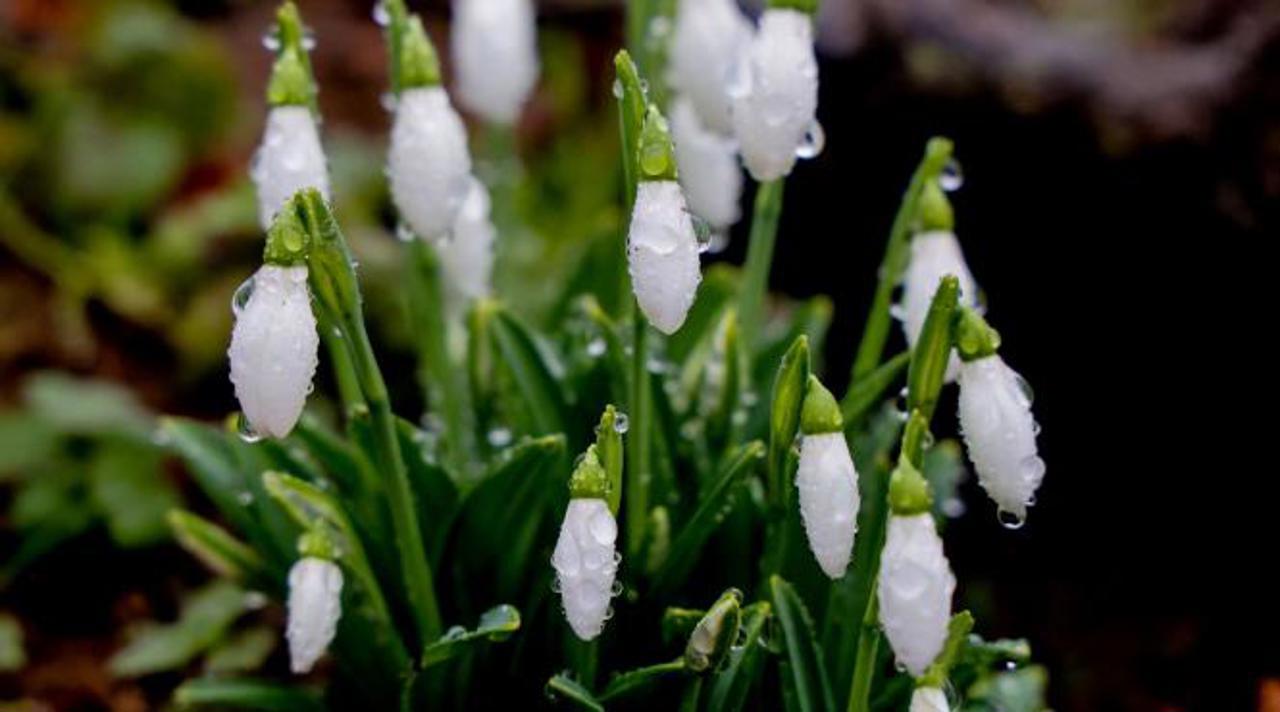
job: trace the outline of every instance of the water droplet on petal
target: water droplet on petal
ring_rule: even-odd
[[[997,518],[1000,525],[1009,530],[1016,530],[1022,527],[1025,523],[1025,518],[1015,513],[1000,509],[997,513]]]
[[[263,437],[252,425],[243,413],[239,413],[236,422],[238,436],[246,443],[254,443],[260,441]]]
[[[615,431],[620,434],[625,434],[629,427],[629,418],[627,414],[622,412],[617,412],[615,415],[614,425],[613,426]]]
[[[811,159],[821,154],[825,146],[825,133],[821,125],[818,121],[814,120],[810,125],[806,132],[802,141],[796,149],[796,156],[801,159]]]
[[[407,243],[414,241],[417,236],[407,224],[403,222],[398,222],[396,226],[395,233],[398,240]]]
[[[952,158],[944,167],[939,176],[939,185],[945,192],[952,192],[956,191],[962,187],[964,182],[964,176],[960,163]]]
[[[711,235],[705,251],[710,254],[717,254],[722,252],[728,247],[730,237],[727,230],[715,230]]]
[[[379,96],[379,101],[384,110],[390,113],[395,113],[398,106],[398,96],[393,92],[384,92]]]
[[[695,215],[690,214],[691,222],[694,229],[695,237],[699,253],[705,253],[709,251],[713,241],[714,233],[709,223],[705,220]]]
[[[622,99],[624,95],[624,89],[622,84],[620,80],[615,79],[612,85],[612,94],[618,99]]]
[[[380,0],[373,6],[372,17],[377,25],[385,27],[390,24],[390,14],[384,2]]]
[[[1030,407],[1034,401],[1034,391],[1027,381],[1021,376],[1021,375],[1014,373],[1015,382],[1021,394],[1025,399],[1026,401],[1025,406]]]
[[[249,301],[252,296],[255,285],[255,277],[251,276],[240,284],[233,294],[231,302],[232,314],[238,318]]]

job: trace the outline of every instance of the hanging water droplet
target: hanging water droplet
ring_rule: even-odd
[[[252,505],[254,501],[254,495],[250,492],[246,490],[237,493],[236,498],[238,503],[245,507]]]
[[[377,25],[385,27],[390,24],[391,19],[390,14],[384,2],[380,0],[374,4],[372,12],[372,18]]]
[[[629,428],[629,418],[627,414],[622,412],[616,412],[613,426],[615,431],[620,434],[625,434]]]
[[[954,519],[963,516],[967,509],[965,503],[959,497],[949,497],[943,501],[941,507],[943,514],[949,518]]]
[[[500,427],[491,429],[487,434],[487,440],[492,447],[499,448],[507,446],[511,443],[513,436],[510,429]]]
[[[273,25],[261,36],[261,42],[264,48],[272,52],[278,52],[281,46],[278,26]]]
[[[714,233],[709,223],[700,217],[690,214],[691,221],[694,231],[699,253],[706,253],[710,248],[713,241]]]
[[[254,443],[260,441],[263,437],[252,425],[243,413],[239,413],[236,420],[237,434],[245,443]]]
[[[959,162],[952,158],[943,168],[939,176],[939,185],[945,192],[953,192],[963,187],[964,179],[962,168]]]
[[[310,28],[304,28],[303,34],[301,40],[301,46],[304,51],[311,52],[316,46],[316,41],[314,33]]]
[[[730,238],[728,230],[717,230],[712,233],[705,252],[712,254],[718,254],[724,251],[728,247]]]
[[[1015,382],[1021,394],[1026,400],[1025,406],[1030,407],[1034,402],[1034,391],[1028,382],[1019,374],[1014,373]]]
[[[591,358],[597,358],[603,355],[606,350],[606,341],[602,338],[596,338],[587,343],[586,352]]]
[[[449,640],[455,640],[464,636],[466,632],[465,628],[459,625],[454,625],[447,630],[444,636],[444,639]]]
[[[393,92],[385,92],[379,95],[379,102],[383,109],[390,113],[394,113],[398,106],[398,96]]]
[[[416,235],[410,227],[405,222],[398,222],[396,226],[395,233],[398,240],[407,243],[414,241],[416,239]]]
[[[238,318],[248,303],[253,293],[255,285],[255,277],[251,276],[240,284],[233,294],[231,302],[231,309],[234,316]]]
[[[997,519],[1001,526],[1010,530],[1016,530],[1022,527],[1025,523],[1025,517],[1002,509],[997,511]]]
[[[551,580],[550,587],[553,592],[557,594],[561,592],[561,585],[558,577],[553,577]],[[553,562],[554,565],[554,559]]]
[[[623,85],[619,79],[615,79],[612,85],[612,93],[616,99],[621,99],[624,97],[624,89]]]
[[[815,119],[807,129],[801,143],[796,149],[796,156],[801,159],[811,159],[821,154],[825,146],[825,133],[820,123]]]
[[[624,589],[623,584],[619,581],[615,580],[611,588],[611,596],[615,597],[621,595]]]

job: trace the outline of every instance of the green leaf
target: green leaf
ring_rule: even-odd
[[[680,658],[670,662],[661,663],[640,668],[615,675],[600,694],[598,699],[602,702],[617,698],[626,696],[651,685],[662,679],[675,674],[683,674],[688,672],[684,660]]]
[[[669,607],[664,610],[661,622],[661,637],[665,645],[678,641],[686,641],[706,613],[706,610]]]
[[[31,412],[60,431],[82,435],[121,434],[145,440],[152,429],[152,418],[131,392],[119,385],[110,382],[79,379],[59,372],[42,372],[29,377],[23,386],[24,398]]]
[[[908,350],[898,354],[855,382],[851,383],[841,403],[841,408],[847,430],[851,430],[859,424],[862,418],[890,389],[897,379],[906,369],[910,361],[911,354]]]
[[[419,508],[419,518],[429,560],[433,562],[440,561],[448,534],[458,510],[460,496],[455,481],[446,470],[429,458],[425,448],[425,436],[421,431],[406,421],[398,419],[397,428],[401,451]]]
[[[918,681],[919,686],[943,687],[951,669],[955,664],[967,643],[967,638],[974,625],[973,616],[966,610],[953,615],[948,626],[948,633],[943,648]]]
[[[240,588],[226,581],[217,581],[190,596],[184,603],[177,621],[170,624],[147,623],[133,635],[128,644],[108,660],[108,668],[113,675],[119,677],[135,677],[182,667],[218,641],[230,626],[246,609],[245,594]]]
[[[953,350],[952,335],[953,317],[958,303],[959,281],[954,275],[947,275],[940,280],[914,348],[908,370],[908,411],[920,410],[927,422],[931,419]]]
[[[503,366],[508,369],[531,417],[534,434],[541,435],[566,432],[566,404],[562,382],[563,368],[548,347],[530,330],[500,305],[489,303],[488,308],[494,312],[487,321],[494,347]]]
[[[279,633],[271,627],[257,626],[240,632],[222,641],[213,648],[206,657],[204,666],[206,673],[220,675],[255,671],[263,666],[275,648],[280,638]]]
[[[565,700],[577,709],[593,712],[605,712],[605,708],[588,689],[565,674],[557,674],[549,679],[545,688],[547,695],[552,698]]]
[[[272,580],[269,572],[259,554],[220,527],[190,512],[175,509],[168,513],[168,522],[174,537],[181,546],[216,573],[222,576],[248,582],[252,585],[262,585]]]
[[[742,709],[745,705],[748,695],[762,668],[765,654],[762,638],[766,624],[772,613],[770,603],[761,601],[742,608],[741,644],[731,649],[727,660],[722,669],[714,674],[711,680],[707,709],[717,712],[731,712]]]
[[[754,441],[739,447],[728,457],[719,477],[704,493],[693,515],[680,531],[654,580],[653,588],[655,597],[677,589],[688,575],[707,540],[722,521],[727,510],[733,506],[730,500],[736,487],[761,459],[765,454],[766,450],[762,442]]]
[[[596,430],[596,449],[599,460],[605,470],[608,482],[607,499],[611,511],[616,517],[621,503],[624,460],[624,455],[622,435],[617,426],[617,412],[613,405],[607,405]]]
[[[1041,712],[1047,709],[1046,696],[1048,681],[1047,671],[1044,667],[1037,665],[1012,671],[999,673],[978,681],[968,689],[968,700],[964,708],[968,712]]]
[[[784,678],[784,684],[791,686],[796,696],[797,709],[808,711],[833,710],[835,706],[825,668],[824,658],[816,640],[812,621],[806,608],[792,586],[776,575],[770,578],[770,596],[782,633],[790,676]]]
[[[791,483],[784,482],[786,457],[792,448],[799,428],[802,405],[807,388],[810,371],[808,341],[803,335],[796,339],[783,357],[774,380],[771,402],[769,428],[768,465],[768,486],[772,506],[778,510],[783,510],[790,498]]]
[[[476,628],[469,630],[456,626],[450,629],[439,639],[426,645],[419,666],[424,669],[444,661],[459,654],[476,642],[497,642],[505,640],[521,627],[521,618],[518,610],[513,606],[502,604],[482,614]]]
[[[296,685],[246,679],[199,678],[186,681],[174,691],[174,701],[179,710],[267,712],[324,712],[325,708],[318,692]]]
[[[0,482],[5,481],[9,476],[38,466],[55,457],[58,447],[59,435],[56,429],[44,420],[29,413],[14,410],[0,413]]]
[[[127,440],[116,439],[102,441],[89,465],[88,476],[91,495],[106,522],[109,533],[117,545],[126,548],[155,544],[169,534],[165,518],[168,511],[179,503],[179,494],[162,473],[159,453],[150,445],[139,445]]]
[[[0,613],[0,673],[11,673],[19,671],[26,665],[27,659],[24,646],[24,637],[21,625],[17,618],[7,613]]]

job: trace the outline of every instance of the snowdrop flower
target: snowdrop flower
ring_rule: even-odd
[[[732,134],[730,83],[734,72],[752,37],[752,25],[739,9],[735,0],[680,0],[676,12],[673,34],[670,41],[668,81],[672,88],[686,95],[703,124],[712,131],[724,135]]]
[[[600,634],[610,613],[610,600],[614,594],[614,582],[620,557],[615,551],[617,532],[616,520],[605,499],[608,487],[607,476],[592,444],[579,462],[571,479],[571,497],[552,558],[567,621],[577,637],[585,641],[592,640]]]
[[[1031,411],[1031,398],[1025,381],[996,354],[1000,337],[972,310],[963,310],[959,321],[957,344],[963,361],[959,373],[959,422],[970,458],[973,462],[981,485],[998,507],[1001,521],[1010,527],[1020,526],[1045,474],[1045,463],[1038,455],[1036,441],[1038,427]]]
[[[308,673],[324,653],[335,635],[337,623],[341,614],[341,595],[343,576],[341,569],[331,561],[313,556],[307,556],[298,560],[289,571],[288,617],[286,636],[288,640],[292,671],[296,674]]]
[[[700,279],[699,248],[691,219],[677,178],[671,138],[665,120],[655,107],[650,106],[640,137],[639,160],[640,177],[628,235],[628,258],[633,290],[641,310],[652,325],[663,333],[672,334],[681,327],[694,300]]]
[[[732,118],[734,130],[745,162],[754,179],[762,182],[778,179],[788,174],[806,142],[816,142],[819,131],[815,119],[818,91],[818,72],[813,46],[812,18],[809,12],[788,7],[771,7],[762,15],[759,27],[738,69],[733,88]]]
[[[858,488],[858,477],[843,431],[843,419],[834,397],[814,376],[810,376],[802,412],[800,454],[796,478],[801,516],[810,547],[824,573],[834,580],[843,576],[849,563],[855,536],[860,499]]]
[[[938,687],[924,686],[915,688],[910,701],[909,712],[950,712],[950,706],[945,692]]]
[[[472,177],[469,190],[453,226],[452,239],[438,245],[436,249],[442,268],[447,296],[451,303],[458,306],[488,295],[494,258],[493,252],[496,232],[490,218],[490,199],[488,191],[481,181]]]
[[[490,122],[505,125],[513,124],[518,118],[522,107],[538,78],[539,68],[537,41],[536,13],[532,0],[454,0],[451,45],[459,97],[463,104]]]
[[[289,198],[302,188],[317,188],[327,199],[330,189],[326,160],[321,144],[314,109],[315,87],[305,57],[306,50],[294,38],[301,38],[301,22],[293,3],[285,3],[279,12],[278,23],[282,40],[267,92],[269,107],[265,131],[250,172],[257,189],[259,219],[264,231],[269,228],[275,215]]]
[[[244,416],[254,432],[278,438],[286,437],[297,422],[311,388],[317,364],[319,339],[307,284],[309,270],[302,259],[306,236],[289,202],[274,224],[268,238],[265,263],[237,293],[232,305],[236,318],[229,349],[230,376]]]
[[[399,84],[387,166],[393,201],[409,227],[420,238],[436,240],[447,236],[470,189],[471,162],[464,125],[440,82],[438,61],[417,15],[408,19],[401,37]]]
[[[725,231],[740,219],[739,203],[743,181],[734,141],[705,128],[689,98],[681,96],[672,105],[670,125],[674,142],[680,184],[692,212],[707,222],[714,230]]]

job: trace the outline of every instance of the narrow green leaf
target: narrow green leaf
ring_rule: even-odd
[[[755,198],[746,259],[744,264],[741,288],[737,309],[742,326],[743,342],[748,350],[754,349],[761,329],[765,299],[772,262],[778,224],[781,217],[785,178],[781,178],[759,184]]]
[[[771,400],[768,455],[768,492],[772,507],[778,511],[783,511],[790,498],[790,483],[784,482],[786,457],[793,447],[799,427],[802,406],[810,372],[808,338],[802,335],[796,339],[783,357],[775,377]]]
[[[244,591],[227,581],[217,581],[193,595],[185,601],[177,621],[170,624],[148,624],[131,637],[129,643],[108,660],[108,668],[115,677],[134,677],[182,667],[218,641],[229,627],[246,609]]]
[[[909,365],[911,354],[908,350],[896,355],[856,382],[851,383],[841,403],[842,414],[846,424],[846,431],[850,432],[859,425],[862,419],[884,396]]]
[[[792,686],[795,692],[798,709],[810,712],[834,709],[834,702],[826,672],[824,658],[816,640],[812,621],[806,608],[792,586],[776,575],[770,578],[770,597],[782,631],[790,676],[783,682]]]
[[[178,492],[161,471],[161,454],[152,446],[118,438],[106,438],[101,440],[88,467],[90,494],[115,543],[123,548],[138,547],[157,543],[167,536],[166,513],[179,502]]]
[[[761,601],[742,608],[741,643],[730,650],[729,656],[723,668],[714,674],[711,680],[707,709],[717,712],[733,712],[744,707],[750,691],[761,671],[766,652],[761,638],[772,613],[770,603]]]
[[[245,679],[199,678],[186,681],[174,691],[174,702],[179,710],[194,710],[214,712],[242,711],[247,712],[324,712],[325,708],[318,692],[297,685]]]
[[[479,642],[497,642],[505,640],[521,627],[521,618],[518,610],[512,606],[503,604],[489,610],[482,614],[476,628],[468,630],[456,625],[450,629],[439,639],[427,645],[422,654],[419,666],[424,669],[444,661],[461,653],[472,644]]]
[[[760,441],[753,441],[739,447],[728,457],[719,477],[703,495],[693,515],[680,531],[672,545],[669,553],[655,577],[653,587],[654,595],[659,597],[678,588],[689,574],[707,540],[717,527],[728,509],[733,506],[730,499],[736,487],[764,456],[767,449]]]
[[[26,665],[27,659],[25,650],[23,630],[17,618],[7,613],[0,613],[0,673],[10,673],[18,671]]]
[[[914,348],[908,370],[908,410],[920,410],[927,422],[931,418],[953,351],[952,329],[953,317],[958,303],[959,281],[954,275],[946,275],[940,282],[934,295]]]
[[[238,633],[221,642],[212,649],[206,657],[204,667],[206,673],[221,675],[256,671],[263,666],[281,639],[280,635],[275,629],[265,626],[257,626]]]
[[[253,585],[261,585],[272,581],[271,575],[260,555],[219,526],[190,512],[175,509],[168,512],[168,522],[174,537],[180,545],[217,574]]]
[[[493,344],[503,366],[508,369],[521,395],[524,407],[530,412],[535,434],[543,435],[566,432],[566,404],[562,380],[563,370],[558,360],[536,335],[500,305],[490,303],[488,307],[493,313],[488,323]]]
[[[1042,712],[1047,709],[1046,696],[1048,685],[1048,673],[1044,667],[1038,665],[1011,671],[999,673],[980,680],[969,688],[967,710],[987,712]]]
[[[607,405],[596,430],[596,442],[597,454],[607,476],[608,484],[607,499],[611,513],[617,516],[621,502],[623,482],[624,455],[622,434],[619,430],[617,419],[618,415],[613,405]]]
[[[586,687],[564,674],[558,674],[548,680],[545,690],[549,697],[565,700],[578,709],[593,712],[605,712],[605,708]]]
[[[668,676],[687,673],[687,669],[684,660],[680,658],[673,661],[656,664],[621,673],[613,677],[597,699],[603,702],[626,696],[647,687]]]
[[[953,615],[948,626],[948,634],[942,650],[916,683],[921,686],[942,687],[946,681],[950,671],[959,658],[974,624],[973,616],[966,610]]]
[[[664,611],[661,621],[661,637],[665,645],[678,641],[686,641],[706,612],[705,610],[668,607]]]
[[[458,511],[460,496],[456,483],[446,470],[429,458],[425,450],[425,438],[423,433],[409,422],[398,419],[397,428],[401,451],[420,512],[419,517],[429,560],[434,563],[440,561],[448,534]]]

